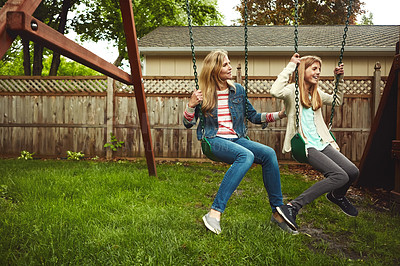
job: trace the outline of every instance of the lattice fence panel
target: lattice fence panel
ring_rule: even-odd
[[[72,92],[105,92],[107,89],[107,82],[105,78],[97,79],[76,79],[72,78],[68,79],[35,79],[37,78],[29,79],[24,78],[24,79],[13,78],[11,79],[0,79],[0,92],[41,92],[45,93]]]
[[[39,79],[35,78],[29,79],[7,78],[9,79],[0,79],[0,92],[32,92],[57,93],[102,92],[106,92],[107,88],[107,80],[104,78],[78,79],[68,78],[70,79]],[[145,89],[145,93],[152,94],[191,94],[195,88],[195,84],[193,79],[148,78],[143,79]],[[345,80],[345,94],[360,95],[366,95],[371,93],[372,82],[372,78],[358,79],[350,78]],[[275,79],[261,79],[249,79],[248,88],[248,94],[265,94],[269,93]],[[333,93],[335,80],[322,79],[319,86],[328,93]],[[117,81],[116,83],[116,91],[123,93],[134,93],[134,87]],[[381,93],[387,81],[381,79]]]
[[[382,95],[384,89],[386,85],[387,80],[381,80],[380,83],[380,89]]]
[[[144,79],[145,93],[156,94],[191,94],[195,88],[194,80],[186,79]],[[346,79],[344,90],[345,94],[362,95],[369,94],[371,93],[372,79]],[[248,94],[268,94],[275,80],[273,79],[250,79],[248,83]],[[320,87],[325,91],[329,93],[333,92],[335,84],[335,81],[331,80],[320,80]],[[133,86],[128,86],[117,81],[117,92],[133,93]],[[381,81],[382,91],[385,85],[385,81]]]
[[[251,94],[264,94],[269,93],[270,90],[275,80],[269,79],[250,79],[248,83],[248,93]]]
[[[195,88],[195,84],[194,80],[188,79],[170,79],[166,78],[164,79],[143,79],[144,89],[145,87],[145,93],[156,94],[189,94],[193,92]],[[116,82],[116,88],[117,92],[128,93],[133,93],[134,91],[133,86],[126,85],[120,82]]]

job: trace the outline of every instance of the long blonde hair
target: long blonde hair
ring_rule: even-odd
[[[202,112],[206,115],[210,114],[217,104],[217,88],[222,88],[224,84],[220,77],[220,73],[223,66],[224,59],[228,56],[227,52],[223,50],[216,50],[209,53],[205,58],[203,62],[203,66],[200,73],[199,80],[199,87],[202,93],[203,97],[202,108]],[[234,83],[228,79],[228,86],[233,86],[234,88]]]
[[[299,87],[300,97],[301,104],[307,108],[313,107],[311,108],[315,111],[322,107],[322,101],[320,96],[318,92],[318,84],[313,84],[310,90],[306,87],[304,78],[306,69],[311,66],[317,61],[322,67],[322,61],[320,57],[314,56],[305,56],[301,58],[301,62],[298,66]],[[294,73],[292,76],[292,82],[295,82]],[[311,95],[311,99],[310,101],[309,95]]]

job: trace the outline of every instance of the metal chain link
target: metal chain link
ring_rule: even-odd
[[[186,7],[188,20],[189,32],[191,48],[193,66],[195,82],[195,88],[196,92],[199,89],[198,78],[196,62],[195,51],[193,34],[192,25],[191,14],[189,0],[186,0]],[[204,136],[204,126],[205,128],[204,121],[204,117],[201,108],[201,104],[199,104],[199,109],[200,109],[199,113],[201,128],[202,135]]]
[[[296,119],[296,129],[298,132],[299,124],[299,82],[298,69],[296,65],[295,74],[295,99]],[[294,40],[295,44],[294,45],[294,50],[296,54],[298,51],[298,0],[295,0],[295,13],[294,20],[295,18],[294,24],[295,28],[294,33]]]
[[[248,124],[248,119],[247,121],[248,113],[248,103],[247,105],[248,97],[248,30],[247,26],[248,22],[248,17],[247,0],[244,0],[245,13],[244,26],[244,41],[245,49],[245,87],[245,118],[244,116],[245,122],[245,133],[247,136]]]
[[[191,48],[192,58],[193,66],[195,81],[196,90],[200,89],[199,88],[198,82],[198,78],[196,62],[195,51],[193,35],[192,26],[191,13],[190,9],[189,0],[186,0],[187,15],[188,17],[189,32]]]
[[[295,0],[295,11],[294,20],[295,18],[294,25],[295,26],[294,33],[294,52],[297,53],[298,51],[298,0]]]
[[[349,20],[352,13],[352,8],[353,0],[350,0],[347,9],[347,16],[344,31],[341,49],[339,59],[338,65],[339,67],[342,63],[344,53],[344,49],[346,42],[347,35],[349,23]],[[340,75],[336,75],[335,87],[334,88],[333,99],[331,111],[330,121],[328,125],[329,131],[332,127],[333,119],[335,111],[335,107],[337,99],[338,84],[339,84]]]

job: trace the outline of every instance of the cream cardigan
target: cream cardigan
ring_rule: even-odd
[[[285,108],[288,119],[286,131],[282,153],[286,153],[291,151],[291,139],[296,133],[296,119],[295,96],[295,84],[289,84],[288,86],[289,77],[295,70],[296,64],[290,61],[288,64],[278,76],[270,91],[271,95],[277,98],[284,100]],[[315,111],[315,123],[317,131],[323,141],[331,144],[335,148],[339,151],[339,147],[331,136],[323,118],[321,108]],[[323,104],[332,106],[333,99],[333,95],[325,93],[319,87],[318,89]],[[343,76],[341,76],[338,86],[338,90],[336,104],[338,106],[342,104],[343,94]],[[299,115],[299,129],[300,133],[307,145],[308,142],[302,131],[301,122],[302,109],[300,102]]]

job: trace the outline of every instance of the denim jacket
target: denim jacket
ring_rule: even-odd
[[[230,111],[232,117],[233,127],[239,138],[242,137],[247,137],[247,131],[244,120],[246,95],[243,86],[235,82],[236,91],[234,87],[229,87],[228,103]],[[205,137],[210,138],[216,137],[218,129],[218,116],[217,112],[218,108],[216,106],[210,114],[204,117],[204,132],[202,129],[202,124],[200,121],[197,130],[197,135],[198,141]],[[262,122],[262,118],[262,114],[257,112],[251,104],[247,98],[247,119],[251,122],[255,124],[263,124],[263,128],[267,127],[267,122]],[[193,120],[189,122],[184,116],[183,121],[185,128],[191,128],[196,124],[199,117],[200,106],[198,105],[195,109],[195,116]],[[264,114],[263,119],[265,121],[265,116]]]

